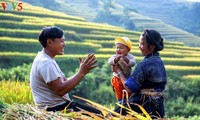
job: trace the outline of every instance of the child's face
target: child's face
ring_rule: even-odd
[[[120,43],[117,43],[116,46],[116,54],[124,56],[127,55],[128,51],[129,53],[129,48],[126,46]]]

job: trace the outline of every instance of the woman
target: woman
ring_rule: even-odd
[[[164,100],[163,91],[167,82],[167,80],[165,68],[163,63],[159,55],[158,51],[162,50],[164,46],[163,43],[163,39],[160,34],[160,33],[154,30],[150,30],[146,29],[142,34],[140,37],[139,42],[139,49],[141,50],[141,54],[145,57],[144,58],[137,66],[133,73],[129,78],[125,78],[125,77],[121,72],[119,68],[115,68],[114,71],[118,73],[118,77],[119,76],[127,91],[132,93],[132,95],[129,99],[130,103],[135,103],[140,105],[154,118],[163,118],[165,114],[164,111]],[[140,113],[143,112],[136,106],[132,104],[130,104],[133,111]],[[116,112],[120,112],[120,107],[119,107],[115,109]],[[124,110],[123,109],[122,114],[126,114],[128,113]]]

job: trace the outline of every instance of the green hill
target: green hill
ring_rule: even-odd
[[[164,37],[166,39],[169,41],[180,42],[184,43],[184,45],[196,47],[200,47],[200,37],[196,36],[195,35],[180,29],[173,26],[169,24],[167,24],[162,21],[158,19],[154,19],[158,17],[151,18],[154,16],[150,17],[149,17],[139,14],[137,11],[138,8],[139,10],[139,6],[137,9],[135,8],[137,4],[134,4],[135,0],[134,2],[128,1],[123,1],[122,4],[120,4],[121,0],[119,3],[111,2],[111,4],[106,5],[110,8],[105,12],[108,12],[111,17],[110,22],[111,20],[110,24],[112,24],[114,20],[115,21],[121,21],[122,23],[122,27],[126,27],[127,28],[130,26],[134,27],[135,30],[142,31],[147,28],[150,29],[155,29],[159,31]],[[150,8],[151,7],[159,6],[155,1],[150,4],[148,4]],[[143,2],[137,2],[141,5],[143,5],[145,3]],[[127,6],[125,6],[125,3],[127,3]],[[167,18],[170,19],[170,18],[171,17]]]
[[[120,1],[116,1],[123,6],[125,6],[131,8],[134,6],[135,9],[137,9],[137,12],[145,16],[149,16],[151,18],[158,19],[166,23],[176,27],[194,34],[198,36],[200,36],[199,30],[200,26],[199,18],[200,16],[198,10],[199,12],[200,6],[200,2],[196,1],[191,2],[190,0],[169,0],[165,1],[159,0],[148,0],[132,1],[128,0]],[[142,7],[145,6],[143,5],[148,5],[148,7]]]
[[[1,78],[5,70],[16,70],[19,66],[23,66],[24,63],[31,64],[35,56],[42,48],[37,40],[38,34],[44,26],[52,26],[52,25],[61,27],[66,32],[66,42],[65,55],[56,57],[57,60],[64,72],[68,75],[78,67],[78,57],[85,57],[89,53],[95,53],[100,66],[94,73],[98,73],[99,77],[92,79],[92,78],[97,75],[93,74],[87,78],[95,81],[94,86],[103,87],[110,86],[109,80],[107,80],[106,85],[101,83],[104,79],[108,79],[109,79],[111,74],[107,67],[106,70],[100,68],[107,65],[107,59],[114,54],[114,37],[126,36],[130,38],[133,44],[131,52],[135,57],[137,62],[143,59],[138,48],[138,39],[141,32],[128,30],[114,26],[94,23],[85,21],[85,19],[64,14],[64,13],[57,12],[23,3],[23,8],[21,12],[12,10],[8,11],[0,10],[0,58]],[[173,42],[166,39],[165,42],[165,46],[164,50],[160,52],[161,55],[168,73],[169,83],[167,87],[168,94],[170,97],[167,105],[171,104],[176,105],[176,102],[180,102],[178,98],[183,97],[182,103],[189,102],[184,106],[180,107],[181,105],[177,104],[178,109],[184,109],[185,106],[190,106],[187,110],[187,112],[174,113],[176,115],[185,115],[187,116],[196,114],[195,107],[193,112],[190,108],[191,102],[195,102],[198,106],[200,99],[197,94],[200,92],[199,89],[200,57],[200,48],[189,47],[180,42]],[[173,114],[173,108],[168,105],[167,110],[169,116]],[[191,91],[191,87],[195,87],[195,91]],[[91,96],[95,101],[98,97]],[[90,83],[82,83],[82,85],[87,85]],[[101,90],[106,93],[108,89]],[[102,75],[101,71],[105,71]],[[192,111],[190,115],[188,111]]]
[[[26,57],[34,56],[37,51],[41,50],[41,46],[37,42],[37,37],[39,33],[43,26],[47,26],[54,25],[60,27],[66,31],[66,44],[68,44],[65,51],[67,53],[64,57],[72,56],[75,54],[84,56],[87,52],[94,52],[99,59],[106,59],[114,53],[113,45],[113,41],[115,37],[121,36],[125,36],[130,37],[133,43],[133,50],[131,51],[136,57],[138,61],[142,59],[142,57],[138,48],[138,39],[141,32],[126,30],[122,28],[109,25],[99,24],[90,22],[86,22],[83,18],[71,16],[59,12],[55,12],[42,8],[38,7],[34,7],[28,4],[24,3],[24,7],[22,11],[18,12],[13,10],[9,11],[0,10],[0,19],[1,17],[0,26],[0,42],[1,42],[0,46],[1,63],[1,67],[5,68],[13,65],[17,65],[12,58],[13,56]],[[167,67],[173,65],[178,68],[177,64],[181,67],[191,66],[191,71],[195,71],[191,74],[198,74],[199,71],[193,70],[193,67],[198,67],[200,62],[199,58],[200,56],[198,53],[200,50],[200,48],[191,48],[183,45],[183,43],[178,42],[169,42],[166,37],[165,45],[165,49],[160,53]],[[81,44],[81,46],[78,50],[76,46]],[[174,39],[178,39],[178,37],[173,35]],[[142,22],[145,18],[140,17]],[[18,52],[22,52],[24,54],[18,54]],[[6,60],[6,64],[1,60]],[[184,69],[180,71],[184,73]],[[140,20],[137,15],[138,21]],[[68,50],[70,48],[74,50]]]
[[[193,9],[197,8],[199,4],[192,5],[191,11],[189,6],[190,4],[189,2],[181,3],[177,3],[173,0],[169,1],[160,1],[152,0],[147,2],[143,1],[129,1],[127,0],[123,1],[115,0],[117,1],[111,0],[102,1],[100,0],[92,0],[94,1],[88,0],[52,0],[54,5],[56,2],[58,6],[52,7],[52,5],[48,6],[45,6],[44,2],[39,3],[31,1],[26,1],[34,4],[46,7],[53,10],[61,11],[74,16],[78,16],[84,18],[88,21],[92,21],[96,22],[105,23],[117,26],[123,27],[127,29],[136,30],[141,31],[146,28],[150,28],[155,29],[161,32],[165,39],[172,41],[182,42],[188,46],[200,47],[200,38],[194,35],[179,28],[181,28],[185,29],[189,31],[198,32],[198,23],[194,22],[196,18],[198,21],[197,13],[193,13]],[[144,3],[148,4],[148,7],[144,7],[143,9],[139,9],[144,5]],[[180,10],[184,12],[184,15],[179,14]],[[172,25],[180,26],[178,29]],[[167,10],[169,6],[171,10]],[[188,16],[186,18],[182,15]],[[151,17],[146,17],[149,15]]]

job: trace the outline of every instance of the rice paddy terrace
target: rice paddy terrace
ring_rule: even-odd
[[[200,37],[196,36],[192,34],[182,30],[171,25],[167,24],[160,20],[158,16],[154,16],[152,15],[153,18],[142,15],[137,13],[133,11],[130,11],[128,15],[129,19],[132,20],[132,21],[138,30],[142,31],[142,30],[147,28],[149,29],[153,29],[157,30],[161,33],[163,37],[169,41],[181,42],[188,46],[200,47]],[[123,3],[121,6],[120,2],[115,9],[110,12],[113,14],[123,15],[124,14],[123,12],[125,8],[124,9]],[[126,1],[126,4],[128,4],[130,8],[136,4],[137,8],[140,12],[140,8],[144,7],[142,3],[144,2],[137,1],[139,2],[134,1],[133,3],[130,1]],[[153,7],[153,8],[159,4],[153,3],[152,4],[148,4],[148,7]],[[169,20],[170,22],[170,18],[165,18]],[[139,4],[137,7],[137,3]],[[115,4],[117,4],[116,2]],[[152,13],[154,13],[153,11]],[[139,6],[140,5],[142,6]],[[150,12],[149,13],[150,15]]]
[[[61,6],[61,7],[56,9],[59,11],[64,11],[62,12],[69,14],[67,15],[77,16],[81,17],[87,20],[88,21],[93,21],[91,20],[95,19],[96,13],[97,15],[95,8],[94,10],[94,6],[90,6],[91,3],[95,1],[81,0],[64,0],[66,1],[62,0],[56,0]]]
[[[66,33],[66,42],[65,55],[57,57],[64,61],[64,60],[69,59],[76,59],[79,57],[85,57],[88,53],[92,52],[96,54],[97,59],[106,60],[114,53],[114,37],[126,36],[130,38],[133,43],[131,53],[134,54],[138,63],[143,58],[140,54],[138,47],[138,38],[141,33],[136,31],[132,31],[126,30],[122,28],[109,25],[99,24],[90,22],[86,22],[85,19],[68,15],[58,12],[51,11],[40,7],[36,7],[25,3],[23,3],[23,8],[21,12],[12,10],[8,11],[0,10],[0,64],[0,68],[6,68],[21,65],[24,63],[31,63],[38,51],[40,51],[42,48],[38,42],[37,39],[39,33],[44,26],[52,26],[52,25],[61,27]],[[190,47],[186,46],[181,42],[176,42],[168,41],[171,39],[166,37],[164,50],[160,53],[165,63],[167,71],[175,73],[183,77],[193,77],[191,76],[199,77],[200,69],[200,48]],[[174,40],[175,39],[185,38],[184,34],[180,29],[179,38],[176,30],[176,35],[172,36]],[[144,21],[144,26],[146,26],[147,22],[137,17],[138,23],[140,23],[142,27],[141,21]],[[162,33],[164,35],[168,33],[173,33],[173,31],[167,32],[162,31],[162,29],[159,29]],[[161,24],[156,26],[162,27]],[[155,24],[159,24],[157,21]],[[148,26],[152,28],[154,26]],[[186,41],[192,38],[188,38]]]
[[[143,15],[132,12],[130,15],[131,19],[133,20],[136,27],[140,29],[142,29],[149,28],[158,30],[163,35],[165,39],[172,41],[183,42],[185,45],[190,46],[199,47],[200,45],[200,38],[192,34],[175,27],[168,24],[166,24],[160,20],[156,19],[154,19],[144,16]]]
[[[152,3],[150,2],[148,3],[148,7],[155,8],[155,9],[150,16],[152,16],[153,17],[148,17],[137,13],[132,11],[128,15],[129,19],[132,20],[132,21],[138,30],[141,31],[146,28],[149,28],[158,30],[164,37],[166,39],[169,41],[182,42],[185,44],[183,45],[189,46],[200,47],[200,37],[198,37],[192,34],[187,32],[168,24],[165,24],[170,23],[170,19],[169,17],[165,18],[161,14],[161,16],[151,15],[156,12],[158,6],[156,3],[157,1]],[[103,9],[103,4],[105,4],[106,3],[102,2],[97,3],[97,7],[90,7],[90,1],[86,0],[78,0],[71,2],[70,1],[70,0],[66,1],[69,3],[63,3],[63,1],[57,0],[62,6],[62,11],[70,15],[77,16],[84,18],[88,21],[90,21],[94,20],[96,15],[97,15],[97,9]],[[115,1],[117,2],[112,2],[112,7],[111,5],[109,11],[111,15],[115,15],[124,16],[124,12],[125,6],[123,1]],[[139,9],[144,7],[143,6],[140,1],[135,1],[133,2],[129,1],[125,1],[129,6],[131,9],[132,7],[130,6],[135,6],[132,8],[135,8],[139,10],[137,11],[143,11]],[[164,23],[164,22],[158,19],[160,18],[162,17],[162,19],[167,23]],[[167,9],[168,4],[167,4],[165,9]],[[147,13],[152,13],[150,12],[149,12]],[[158,18],[156,19],[153,18]]]

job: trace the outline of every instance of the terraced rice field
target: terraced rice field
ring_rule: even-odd
[[[12,58],[19,57],[28,57],[32,60],[37,53],[37,51],[41,51],[41,47],[37,41],[37,37],[40,31],[44,26],[48,26],[53,25],[61,27],[66,33],[72,32],[82,40],[78,41],[73,39],[67,39],[66,42],[67,46],[65,50],[67,54],[63,56],[58,56],[65,58],[77,58],[81,56],[85,56],[87,53],[91,52],[95,53],[98,59],[103,59],[107,60],[114,52],[114,37],[126,36],[130,38],[133,43],[131,53],[135,55],[136,60],[139,62],[143,58],[140,54],[138,47],[138,38],[141,33],[137,31],[132,31],[126,30],[122,28],[109,25],[99,24],[95,23],[87,22],[82,18],[71,16],[56,12],[51,11],[43,8],[37,7],[32,6],[28,4],[24,4],[24,8],[21,12],[15,11],[8,11],[0,10],[0,27],[0,57],[4,62],[8,61],[12,62],[16,61]],[[171,26],[163,25],[162,22],[150,19],[146,19],[140,15],[135,14],[131,16],[137,24],[138,20],[138,27],[148,26],[151,28],[155,28],[159,30],[165,38],[165,49],[161,53],[162,58],[166,65],[167,70],[176,72],[182,75],[196,75],[200,73],[200,48],[190,47],[184,45],[185,41],[189,44],[194,44],[189,40],[199,39],[182,31],[175,28]],[[154,21],[156,25],[152,25],[147,21]],[[165,30],[160,28],[164,26]],[[78,50],[77,46],[81,46]],[[20,61],[23,62],[18,64],[21,65],[24,61]],[[176,41],[178,42],[172,42],[171,40]],[[2,68],[4,63],[1,63]],[[29,61],[30,63],[33,61]]]

